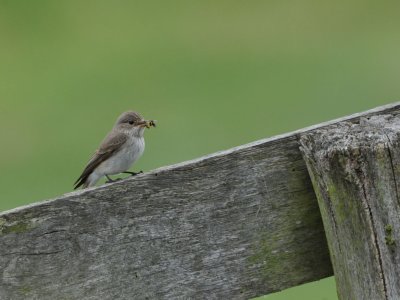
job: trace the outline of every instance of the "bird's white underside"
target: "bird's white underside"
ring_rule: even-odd
[[[100,164],[91,174],[88,178],[88,187],[95,185],[98,180],[102,177],[106,175],[112,175],[127,171],[134,163],[143,153],[145,148],[145,144],[144,140],[143,135],[140,136],[129,134],[129,137],[125,143],[121,147],[117,152],[108,159]]]

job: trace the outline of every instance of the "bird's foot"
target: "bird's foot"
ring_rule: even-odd
[[[111,179],[108,175],[105,175],[107,179],[108,180],[104,183],[111,183],[121,180],[122,178]]]
[[[127,171],[122,173],[128,174],[132,174],[130,175],[133,176],[143,173],[142,169],[141,171],[137,172],[129,172]]]

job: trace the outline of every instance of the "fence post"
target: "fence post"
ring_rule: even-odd
[[[400,299],[400,200],[398,195],[400,187],[400,117],[390,114],[361,119],[358,123],[342,122],[307,133],[300,140],[301,148],[317,197],[324,225],[340,299]]]

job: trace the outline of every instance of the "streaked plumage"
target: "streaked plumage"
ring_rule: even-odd
[[[76,189],[81,186],[84,188],[92,186],[102,177],[108,175],[113,175],[127,171],[142,154],[144,150],[145,146],[143,135],[145,127],[149,127],[149,121],[145,121],[138,113],[130,111],[122,114],[117,120],[111,132],[107,135],[86,166],[81,175],[74,184]]]

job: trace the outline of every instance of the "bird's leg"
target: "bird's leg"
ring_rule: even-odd
[[[105,175],[108,180],[104,183],[110,183],[115,182],[119,180],[121,180],[121,178],[113,179],[115,180],[111,179],[108,175]]]
[[[131,176],[133,176],[143,173],[142,169],[141,171],[137,172],[128,172],[130,171],[123,172],[121,173],[131,174]]]
[[[113,180],[107,175],[105,175],[108,180],[107,179],[106,183],[111,183],[115,181]]]
[[[123,178],[112,179],[107,175],[104,176],[108,179],[107,180],[105,183],[110,183],[115,182],[122,179]],[[135,175],[143,173],[142,169],[141,171],[137,172],[128,172],[130,171],[122,172],[123,173],[130,174],[131,176],[135,176]]]

